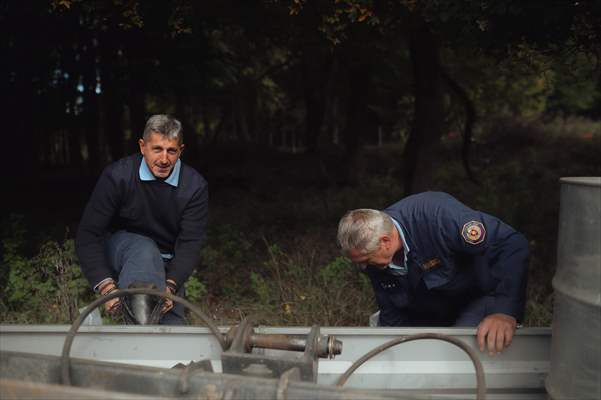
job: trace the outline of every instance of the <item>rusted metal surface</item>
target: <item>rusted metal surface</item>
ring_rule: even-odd
[[[54,384],[38,383],[27,381],[0,378],[0,399],[5,400],[21,400],[25,399],[32,400],[46,400],[50,399],[73,400],[166,400],[166,397],[158,397],[145,395],[143,396],[130,393],[114,392],[67,386]]]
[[[269,334],[255,333],[248,336],[248,342],[251,348],[257,348],[277,350],[284,350],[300,352],[304,352],[306,347],[306,338],[298,335],[274,334]],[[331,358],[342,353],[342,342],[331,335],[321,335],[318,344],[318,356],[321,358]],[[237,328],[232,328],[228,333],[226,343],[230,344],[233,339],[233,334]]]
[[[321,338],[319,327],[314,326],[304,340],[295,339],[291,340],[284,335],[269,336],[254,333],[252,321],[245,318],[240,324],[227,335],[231,340],[230,346],[221,356],[222,367],[225,373],[274,378],[278,378],[284,375],[291,377],[298,376],[300,380],[317,383],[317,359],[321,356],[325,357],[329,356],[327,343],[329,338]],[[293,355],[286,357],[274,355],[250,353],[257,343],[262,343],[259,347],[271,349],[295,350],[303,352],[301,356]],[[319,346],[320,342],[325,342],[326,346]],[[291,370],[297,371],[292,374]],[[254,342],[253,338],[258,339]]]
[[[73,387],[57,385],[60,374],[60,357],[22,353],[0,352],[0,375],[3,381],[2,392],[8,395],[1,400],[7,399],[44,398],[35,396],[48,386],[57,396],[52,398],[81,399],[121,399],[125,398],[176,399],[224,399],[266,399],[307,400],[311,399],[332,400],[391,400],[413,400],[415,396],[398,396],[398,394],[372,393],[363,390],[339,388],[298,381],[290,373],[286,378],[270,379],[239,375],[219,374],[201,371],[193,371],[189,373],[187,391],[182,392],[181,382],[183,370],[158,368],[76,359],[71,360],[71,371]]]

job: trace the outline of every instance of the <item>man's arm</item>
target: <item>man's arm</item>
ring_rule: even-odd
[[[523,318],[527,277],[528,259],[528,244],[525,238],[497,219],[490,217],[484,217],[482,213],[471,210],[466,207],[462,212],[449,213],[446,220],[449,225],[445,231],[447,245],[452,252],[475,255],[482,255],[486,252],[489,262],[490,274],[496,284],[492,287],[481,288],[486,292],[490,292],[495,300],[490,310],[490,314],[481,321],[478,328],[477,337],[481,350],[487,347],[490,354],[500,352],[511,344],[512,338],[518,322]],[[501,229],[505,231],[506,239],[493,238]],[[458,233],[453,235],[453,231]]]
[[[184,210],[180,224],[180,231],[175,244],[174,252],[174,256],[169,263],[166,273],[166,278],[172,281],[176,284],[176,288],[181,287],[193,271],[200,259],[200,252],[205,233],[208,216],[208,186],[203,179],[202,184],[194,194]]]
[[[95,290],[108,281],[113,275],[105,250],[105,238],[108,227],[120,203],[120,196],[117,184],[107,168],[102,173],[86,206],[78,227],[75,243],[76,250],[81,266],[84,275]]]
[[[522,320],[525,308],[528,261],[528,243],[525,237],[518,232],[507,239],[504,243],[494,250],[495,261],[491,268],[491,274],[498,283],[494,290],[495,301],[491,308],[492,313],[485,318],[479,325],[477,335],[480,348],[483,352],[485,345],[491,355],[500,352],[511,344],[512,338],[518,322]]]

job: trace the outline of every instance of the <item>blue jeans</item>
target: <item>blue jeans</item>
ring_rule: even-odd
[[[107,241],[107,254],[114,271],[118,274],[118,287],[124,289],[134,282],[153,283],[159,290],[164,291],[166,287],[165,261],[162,257],[158,247],[153,240],[145,236],[125,231],[118,231],[110,236]],[[162,316],[159,323],[169,325],[187,325],[184,312],[184,306],[174,301],[174,307],[167,313]],[[185,297],[184,285],[182,283],[176,295],[180,297]]]

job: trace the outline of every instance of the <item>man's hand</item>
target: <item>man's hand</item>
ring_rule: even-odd
[[[121,308],[121,302],[119,296],[104,303],[105,312],[112,316],[116,316]],[[99,289],[101,296],[107,295],[118,289],[114,281],[110,279],[108,282],[102,285]]]
[[[174,280],[168,279],[166,281],[166,287],[165,289],[166,293],[170,294],[175,295],[177,291],[177,285]],[[161,314],[164,314],[168,312],[172,309],[174,305],[172,300],[167,298],[164,298],[164,302],[162,307],[161,310]]]
[[[489,315],[481,321],[477,329],[477,339],[480,351],[484,351],[486,345],[487,348],[490,355],[494,355],[501,352],[510,345],[517,325],[517,322],[515,318],[510,315],[499,313]]]

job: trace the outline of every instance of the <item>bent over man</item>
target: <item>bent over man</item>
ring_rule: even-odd
[[[528,263],[528,243],[524,236],[497,218],[466,206],[450,195],[442,192],[425,192],[407,197],[382,211],[370,209],[359,209],[348,212],[340,221],[338,229],[338,241],[343,253],[360,265],[370,278],[379,308],[379,326],[478,326],[477,338],[481,351],[486,347],[491,355],[500,352],[510,344],[518,322],[522,320],[524,313]]]
[[[198,262],[208,214],[208,184],[197,171],[181,162],[180,157],[184,148],[182,129],[179,121],[167,115],[154,115],[148,119],[139,144],[140,154],[135,154],[117,161],[105,168],[98,181],[86,207],[79,225],[76,237],[76,251],[81,263],[82,271],[96,292],[106,294],[118,288],[127,288],[136,283],[148,284],[181,296],[184,284]],[[183,306],[168,300],[162,305],[160,324],[185,324]],[[121,300],[117,298],[105,303],[105,309],[110,313],[115,313],[122,305]]]

